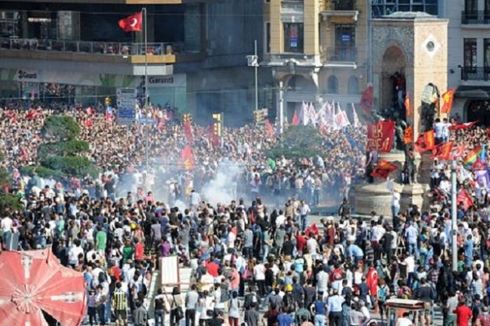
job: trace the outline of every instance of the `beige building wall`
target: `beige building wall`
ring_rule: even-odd
[[[269,19],[271,26],[271,40],[270,38],[271,46],[271,54],[279,54],[283,52],[283,29],[281,19],[281,0],[270,0],[270,19]]]
[[[304,53],[308,55],[319,55],[319,6],[319,0],[304,0]]]

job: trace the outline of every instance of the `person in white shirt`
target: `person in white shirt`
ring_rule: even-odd
[[[301,220],[301,227],[303,231],[306,229],[307,219],[309,213],[310,215],[311,210],[308,204],[303,200],[302,200],[299,207]]]
[[[412,326],[414,325],[410,319],[409,318],[409,314],[408,312],[404,312],[402,317],[398,318],[397,321],[396,326]]]

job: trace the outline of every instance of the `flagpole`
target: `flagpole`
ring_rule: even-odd
[[[457,167],[455,158],[451,163],[451,216],[452,224],[451,222],[452,246],[452,269],[455,273],[458,269],[457,265],[458,261],[457,254],[457,199],[457,188],[456,171]]]
[[[144,21],[144,45],[145,55],[144,70],[145,82],[144,80],[145,91],[144,93],[145,97],[144,106],[147,107],[148,105],[148,71],[147,42],[147,11],[146,7],[143,7],[142,9],[144,17],[143,19]]]

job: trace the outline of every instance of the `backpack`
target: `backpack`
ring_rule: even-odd
[[[378,287],[377,296],[378,301],[383,302],[385,302],[388,294],[387,291],[388,288],[385,284],[384,286]]]

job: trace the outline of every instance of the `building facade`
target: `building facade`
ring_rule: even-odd
[[[367,46],[368,35],[367,2],[359,0],[338,1],[334,0],[266,0],[264,7],[264,57],[262,65],[265,69],[270,69],[274,79],[271,87],[275,89],[278,109],[282,98],[285,117],[290,121],[296,108],[304,101],[313,102],[320,106],[323,101],[337,101],[344,107],[360,102],[360,94],[367,84],[368,61]]]
[[[10,0],[0,2],[0,98],[5,99],[14,99],[74,102],[88,104],[99,102],[108,96],[115,96],[118,88],[135,88],[144,93],[144,75],[148,75],[148,92],[150,100],[153,104],[173,106],[180,111],[195,113],[197,118],[207,116],[209,111],[242,113],[253,108],[248,104],[253,102],[253,69],[247,67],[246,55],[253,53],[255,39],[262,36],[262,20],[263,0],[246,1],[180,0],[86,0],[82,1],[64,0],[45,1],[41,0]],[[144,48],[144,32],[125,32],[118,27],[118,20],[141,10],[147,8],[147,56]],[[261,92],[261,102],[268,98]]]

